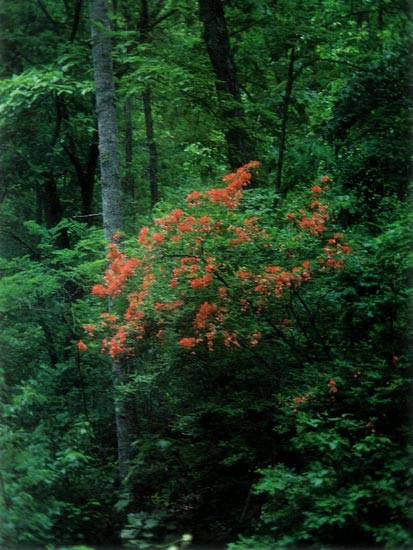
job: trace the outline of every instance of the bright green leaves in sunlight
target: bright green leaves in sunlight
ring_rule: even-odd
[[[4,120],[8,117],[15,117],[19,110],[26,110],[33,107],[36,102],[41,100],[54,94],[58,96],[66,94],[69,95],[78,94],[82,95],[91,94],[93,90],[92,82],[80,82],[73,77],[70,77],[61,70],[51,66],[41,69],[30,69],[18,75],[14,75],[8,79],[4,79],[0,81],[0,113]]]
[[[113,483],[116,472],[114,461],[109,458],[104,463],[97,458],[98,450],[95,433],[99,432],[100,418],[106,417],[104,432],[110,443],[110,415],[105,414],[110,396],[110,377],[97,357],[82,365],[71,350],[80,333],[78,319],[93,307],[87,291],[105,264],[99,251],[104,249],[101,231],[72,220],[63,220],[59,227],[48,230],[32,222],[26,224],[27,234],[24,244],[28,250],[37,250],[34,258],[28,254],[8,259],[3,257],[0,264],[2,275],[0,290],[0,389],[1,393],[0,414],[2,421],[0,432],[0,546],[16,544],[45,545],[55,541],[62,543],[85,539],[80,533],[85,529],[95,540],[98,535],[94,525],[108,534],[107,511],[114,501]],[[73,246],[69,249],[56,248],[55,242],[60,230],[66,231]]]

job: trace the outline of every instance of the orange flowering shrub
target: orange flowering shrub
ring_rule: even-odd
[[[260,163],[253,161],[223,178],[226,186],[201,192],[195,191],[186,196],[184,208],[176,208],[155,220],[153,227],[143,227],[131,247],[133,253],[128,255],[113,242],[109,247],[109,263],[103,282],[92,287],[92,293],[98,297],[111,297],[113,312],[103,312],[98,326],[84,325],[89,338],[102,332],[102,351],[107,352],[114,358],[122,354],[133,354],[140,341],[153,341],[195,354],[201,350],[212,352],[217,349],[240,348],[254,349],[291,329],[291,320],[286,313],[285,303],[304,285],[310,284],[321,272],[340,270],[351,249],[342,235],[332,229],[328,203],[322,198],[327,190],[328,177],[322,177],[323,187],[315,184],[310,190],[308,207],[286,215],[283,230],[260,217],[260,210],[253,214],[242,206],[242,199],[253,172]],[[82,351],[86,346],[82,341],[78,346]]]

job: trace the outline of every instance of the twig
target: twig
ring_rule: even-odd
[[[72,218],[84,218],[96,216],[101,216],[104,214],[102,213],[91,213],[93,214],[76,215],[72,216]]]

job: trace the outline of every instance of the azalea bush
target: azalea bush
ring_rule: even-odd
[[[89,337],[102,332],[102,351],[108,352],[114,359],[121,355],[133,355],[140,344],[165,346],[195,354],[205,349],[212,353],[227,348],[243,348],[253,354],[261,348],[272,347],[276,339],[289,344],[294,324],[292,302],[297,302],[297,307],[306,307],[300,295],[302,287],[314,283],[320,277],[330,276],[340,270],[351,250],[343,235],[334,228],[324,195],[329,193],[329,177],[322,177],[322,185],[314,185],[303,198],[307,204],[296,211],[274,216],[257,211],[242,198],[251,177],[251,171],[258,168],[258,162],[251,162],[234,173],[224,177],[225,187],[215,188],[202,192],[195,191],[186,196],[186,207],[174,209],[156,219],[152,227],[142,227],[135,244],[128,242],[122,247],[117,244],[118,234],[109,246],[108,265],[103,284],[99,283],[92,288],[92,295],[111,299],[111,312],[103,312],[99,324],[88,324],[84,327]],[[85,351],[87,344],[82,339],[77,346]]]
[[[224,177],[224,186],[189,193],[179,208],[160,208],[152,225],[144,228],[130,241],[117,234],[108,249],[108,266],[102,280],[92,287],[92,294],[103,303],[100,318],[84,325],[85,334],[78,346],[86,358],[97,351],[109,355],[114,362],[129,357],[130,378],[120,391],[135,395],[139,429],[135,440],[136,454],[129,474],[141,497],[142,513],[156,523],[155,538],[172,531],[193,533],[196,541],[210,541],[211,531],[216,542],[226,542],[245,534],[232,548],[281,548],[311,543],[408,545],[408,498],[404,488],[408,485],[407,442],[409,379],[406,345],[408,261],[402,260],[409,250],[401,218],[378,236],[340,229],[340,189],[327,174],[309,188],[297,188],[274,210],[269,193],[248,186],[259,164],[253,162]]]
[[[145,433],[148,423],[143,420],[136,469],[139,485],[143,477],[161,485],[165,472],[155,466],[163,461],[176,468],[176,452],[205,470],[209,459],[223,462],[224,470],[215,476],[228,493],[235,476],[242,472],[241,500],[248,496],[253,468],[265,464],[268,450],[272,447],[273,414],[286,398],[292,411],[314,377],[323,386],[336,390],[331,361],[334,344],[333,337],[335,288],[353,250],[336,225],[330,203],[335,185],[327,175],[310,188],[296,193],[288,207],[273,210],[269,194],[248,187],[252,173],[259,168],[255,161],[224,177],[224,186],[189,194],[181,208],[161,211],[151,227],[143,227],[136,239],[125,241],[118,234],[109,246],[108,264],[103,281],[93,286],[92,292],[104,305],[111,304],[110,311],[102,311],[100,320],[84,325],[85,336],[77,345],[86,355],[96,349],[109,354],[115,362],[123,356],[135,357],[136,370],[131,376],[128,391],[134,392],[144,420],[150,394],[151,408],[157,411],[156,433]],[[197,479],[187,480],[186,487],[171,487],[171,481],[164,480],[173,495],[167,499],[181,502],[183,490],[190,493],[191,506],[206,518],[205,499],[216,503],[221,500],[219,491],[213,497],[204,495]],[[218,456],[201,458],[202,448],[182,446],[182,433],[190,434],[197,442],[210,439],[219,424],[221,433],[215,442]],[[144,463],[151,455],[151,472]],[[265,449],[261,438],[268,439],[269,447]],[[305,381],[301,372],[307,368],[309,372]],[[186,477],[176,473],[177,480]],[[321,303],[325,309],[320,316]],[[209,401],[201,401],[206,394]]]

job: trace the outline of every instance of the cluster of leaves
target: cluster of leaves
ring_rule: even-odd
[[[92,307],[83,297],[94,276],[102,269],[103,263],[96,251],[103,246],[100,230],[90,230],[83,224],[67,220],[51,231],[32,223],[26,228],[31,237],[25,246],[36,253],[35,259],[26,253],[14,258],[1,260],[2,279],[0,291],[1,355],[2,360],[0,381],[2,426],[0,432],[0,460],[2,467],[0,482],[0,546],[81,542],[103,542],[112,536],[114,518],[110,511],[115,499],[116,445],[112,418],[107,403],[111,401],[111,379],[99,357],[84,364],[74,346],[80,332],[76,318]],[[71,249],[56,249],[56,240],[61,229],[66,229],[73,244]]]
[[[332,377],[326,387],[309,377],[311,370],[306,371],[306,389],[292,397],[290,403],[281,401],[274,429],[281,439],[280,459],[262,470],[252,492],[263,502],[257,536],[243,537],[229,546],[233,550],[252,548],[285,548],[309,545],[316,541],[332,547],[339,544],[377,546],[387,548],[409,548],[411,544],[412,475],[411,464],[411,372],[409,351],[411,339],[410,307],[411,253],[409,226],[410,213],[398,209],[396,220],[380,230],[380,236],[372,237],[366,233],[353,242],[354,252],[341,279],[342,287],[335,290],[336,315],[341,310],[343,317],[330,328],[334,342],[333,354],[328,362]],[[330,307],[326,298],[325,311]]]
[[[405,199],[409,192],[410,141],[409,112],[409,64],[408,45],[401,40],[378,60],[371,63],[367,72],[348,78],[334,102],[331,119],[325,127],[326,137],[336,150],[336,167],[344,189],[353,199],[352,208],[348,209],[347,216],[351,221],[355,216],[374,226],[377,216],[385,214],[389,211],[389,201]]]

